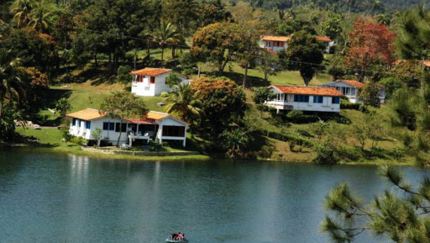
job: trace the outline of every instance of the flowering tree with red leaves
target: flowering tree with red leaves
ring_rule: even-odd
[[[394,48],[395,48],[394,44],[395,34],[387,29],[387,27],[383,25],[379,25],[375,23],[370,19],[357,19],[354,24],[354,30],[349,33],[350,43],[346,58],[346,63],[348,67],[355,70],[358,74],[359,81],[363,81],[367,73],[370,68],[381,67],[384,65],[389,65],[393,60]]]

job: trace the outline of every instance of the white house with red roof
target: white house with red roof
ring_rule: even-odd
[[[352,103],[362,103],[358,99],[361,88],[364,86],[364,83],[360,82],[356,80],[352,80],[340,79],[342,80],[337,80],[333,82],[327,83],[320,86],[321,87],[332,87],[339,91]],[[379,93],[379,98],[381,103],[384,103],[386,94],[384,86],[378,85]]]
[[[333,88],[314,87],[304,86],[273,85],[269,86],[269,87],[272,92],[276,94],[276,98],[274,100],[266,101],[266,105],[276,108],[278,112],[281,110],[295,110],[319,112],[333,112],[340,113],[340,99],[343,95],[342,93]]]
[[[155,96],[159,95],[163,92],[169,92],[171,89],[167,84],[166,78],[169,76],[172,71],[171,69],[151,68],[145,68],[143,69],[134,71],[130,73],[133,76],[132,81],[132,85],[131,92],[139,96]],[[179,77],[182,79],[182,83],[187,83],[190,81],[182,77]]]
[[[270,53],[275,54],[280,51],[283,50],[287,50],[288,48],[288,42],[291,38],[291,36],[282,36],[266,35],[262,35],[260,36],[259,45],[260,47]],[[331,52],[330,51],[330,48],[334,45],[334,41],[332,41],[329,37],[325,36],[316,36],[315,38],[319,41],[323,42],[326,47],[327,48],[323,51],[327,53]]]
[[[68,114],[66,115],[72,119],[69,130],[69,134],[89,140],[94,140],[92,133],[98,128],[102,130],[102,140],[115,144],[121,132],[120,144],[124,143],[131,145],[134,140],[144,140],[148,142],[151,140],[161,143],[164,141],[181,141],[183,146],[186,147],[186,131],[188,124],[185,122],[173,117],[169,114],[155,111],[150,111],[144,116],[137,119],[129,118],[125,119],[121,125],[120,119],[109,117],[106,113],[102,113],[96,109],[89,108]]]

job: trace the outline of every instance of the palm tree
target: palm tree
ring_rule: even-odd
[[[46,32],[49,28],[51,25],[49,18],[51,16],[52,12],[49,11],[49,6],[41,0],[36,8],[33,9],[31,13],[31,19],[29,23],[28,24],[36,30],[40,32]]]
[[[391,22],[391,16],[388,14],[380,14],[376,16],[376,21],[377,19],[378,24],[388,26],[390,26]]]
[[[193,88],[190,84],[186,84],[182,85],[175,85],[171,91],[169,96],[164,100],[170,103],[166,107],[166,113],[176,113],[180,118],[189,123],[192,123],[195,118],[198,118],[202,116],[201,102],[198,98],[199,96],[199,92],[195,92]]]
[[[153,35],[154,40],[158,43],[162,50],[161,57],[161,62],[163,62],[164,58],[164,50],[166,45],[171,44],[177,43],[183,39],[181,35],[177,30],[175,26],[170,23],[169,23],[162,21],[161,24],[158,29],[156,29]]]
[[[16,19],[17,23],[17,27],[20,28],[26,26],[31,20],[30,14],[32,10],[35,6],[37,1],[33,0],[16,0],[11,6],[10,10],[13,15],[14,13],[14,19]]]
[[[0,49],[0,118],[2,118],[3,107],[6,100],[11,101],[18,100],[20,96],[19,93],[23,90],[19,88],[23,86],[23,79],[25,73],[21,67],[20,60],[11,54],[11,52],[5,49]]]

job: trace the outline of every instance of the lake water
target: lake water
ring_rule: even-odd
[[[146,162],[124,161],[104,159],[94,159],[82,156],[28,152],[22,153],[2,151],[0,155],[0,242],[163,242],[170,232],[184,231],[191,243],[208,242],[328,242],[328,237],[318,232],[319,226],[325,214],[322,204],[324,197],[335,184],[346,181],[350,183],[352,189],[362,194],[364,199],[371,199],[374,194],[381,193],[387,184],[377,176],[375,166],[319,166],[311,164],[298,164],[275,162],[245,161],[228,161]],[[410,167],[401,168],[412,181],[418,181],[427,173]],[[366,233],[361,236],[357,242],[377,242]]]

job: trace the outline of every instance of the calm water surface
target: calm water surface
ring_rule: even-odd
[[[327,242],[327,236],[318,233],[319,224],[324,217],[322,202],[329,189],[337,183],[348,181],[353,190],[366,195],[365,199],[371,199],[373,195],[382,192],[387,184],[376,175],[376,166],[320,166],[309,164],[290,164],[275,162],[239,161],[179,162],[138,162],[88,158],[81,156],[35,153],[31,152],[22,153],[2,151],[0,155],[0,242],[163,242],[170,232],[179,231],[185,232],[191,243],[206,242]],[[407,167],[401,168],[413,182],[430,173]],[[377,242],[365,233],[357,242]]]

